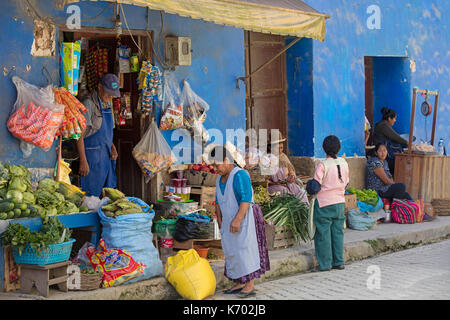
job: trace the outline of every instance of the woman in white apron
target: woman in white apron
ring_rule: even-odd
[[[270,269],[266,240],[264,222],[261,210],[257,205],[253,204],[253,192],[249,175],[246,171],[238,166],[245,166],[245,161],[239,155],[233,145],[228,143],[224,146],[217,146],[211,151],[211,156],[216,159],[213,163],[219,174],[216,184],[216,214],[221,233],[222,247],[225,257],[225,268],[224,273],[227,278],[236,283],[233,287],[223,292],[227,294],[236,294],[242,297],[255,296],[254,279],[258,278]],[[218,158],[224,160],[218,162]],[[216,158],[217,153],[221,154]]]

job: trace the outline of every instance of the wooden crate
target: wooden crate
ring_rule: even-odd
[[[198,202],[198,207],[201,208],[205,209],[212,212],[215,212],[215,207],[214,205],[215,201],[216,189],[215,187],[197,186],[191,186],[191,199]]]
[[[267,246],[268,250],[273,250],[286,248],[291,246],[295,243],[294,237],[292,233],[287,226],[280,227],[276,227],[267,223],[265,226],[266,234]]]
[[[184,178],[188,179],[188,184],[192,186],[193,185],[209,187],[215,187],[218,175],[219,174],[214,174],[206,172],[189,170],[186,170],[184,174]]]

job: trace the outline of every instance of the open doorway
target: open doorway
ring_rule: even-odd
[[[150,201],[150,186],[145,183],[140,169],[132,155],[132,151],[150,124],[151,118],[143,118],[138,109],[139,92],[138,87],[139,68],[142,60],[152,60],[151,51],[151,33],[146,31],[131,31],[131,34],[123,34],[118,38],[114,29],[98,28],[86,28],[74,32],[67,30],[61,30],[60,40],[72,42],[82,40],[81,66],[88,67],[87,59],[94,51],[96,56],[102,54],[104,73],[114,73],[119,76],[121,85],[121,98],[113,102],[115,124],[114,133],[114,141],[118,154],[116,170],[117,180],[117,188],[129,196],[135,196],[146,201]],[[138,56],[138,69],[127,72],[119,72],[118,68],[117,49],[119,45],[130,47],[130,54]],[[80,100],[96,87],[96,83],[92,84],[90,79],[83,85],[81,76],[80,90],[77,98]],[[74,184],[79,186],[79,164],[76,158],[72,156],[70,163],[72,171],[72,180]],[[73,148],[77,149],[73,142],[65,145],[70,154],[78,156],[77,152],[73,153]],[[87,76],[87,69],[84,74]]]
[[[404,134],[409,132],[411,108],[411,74],[410,59],[407,57],[390,57],[364,56],[365,74],[365,115],[369,122],[371,127],[368,145],[373,145],[374,126],[382,119],[381,109],[385,107],[393,109],[397,112],[397,120],[393,127],[396,132],[400,134]]]

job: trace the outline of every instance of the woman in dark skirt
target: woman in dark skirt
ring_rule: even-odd
[[[253,191],[249,174],[240,167],[245,165],[245,160],[230,142],[223,146],[215,146],[211,151],[206,153],[206,162],[213,163],[220,176],[216,183],[216,213],[222,240],[222,247],[225,257],[225,266],[224,275],[236,284],[223,292],[226,294],[236,294],[241,297],[255,296],[254,280],[262,276],[266,271],[270,270],[270,265],[266,241],[264,221],[260,207],[253,203]]]

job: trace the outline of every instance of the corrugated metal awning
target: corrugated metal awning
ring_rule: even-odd
[[[325,37],[325,20],[331,16],[320,13],[303,2],[299,0],[187,0],[106,0],[108,1],[147,7],[153,10],[160,10],[172,14],[177,14],[181,16],[208,21],[218,24],[232,26],[250,31],[274,34],[286,36],[304,37],[324,41]],[[78,2],[81,0],[65,0],[66,4]]]

